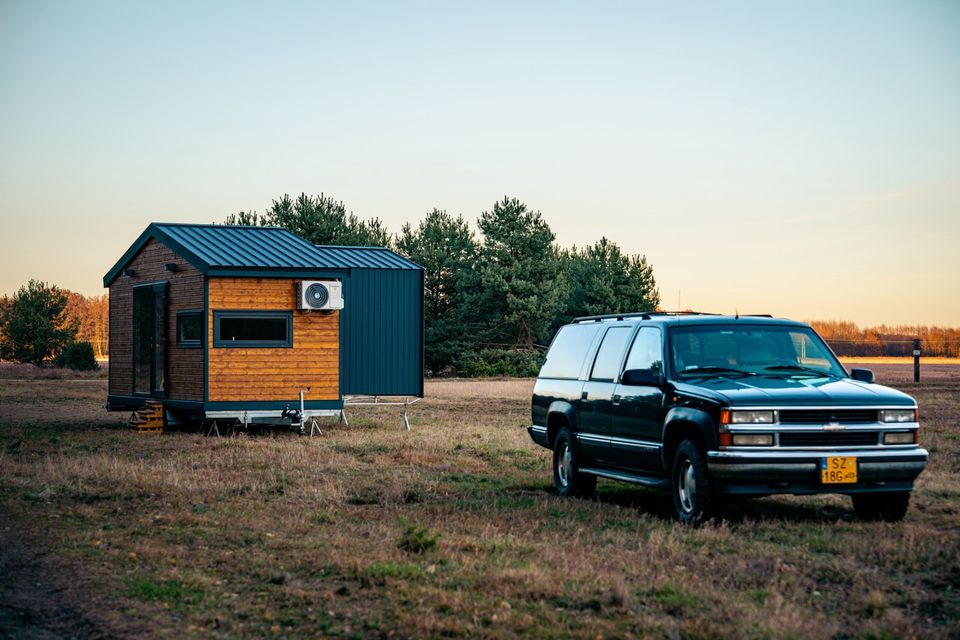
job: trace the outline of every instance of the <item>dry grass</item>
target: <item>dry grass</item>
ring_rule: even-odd
[[[531,380],[444,380],[427,383],[428,398],[412,410],[413,431],[401,431],[397,409],[354,409],[349,427],[326,423],[323,437],[270,436],[215,439],[185,433],[139,437],[102,411],[104,384],[49,380],[3,381],[0,390],[0,508],[58,561],[83,568],[81,588],[110,598],[117,606],[97,615],[121,617],[153,636],[238,637],[754,637],[948,638],[960,635],[960,434],[956,432],[960,387],[951,374],[912,386],[910,368],[877,370],[878,378],[896,383],[919,398],[932,462],[920,481],[908,518],[898,525],[855,522],[847,500],[838,497],[770,498],[733,505],[724,524],[693,531],[670,522],[667,498],[632,486],[601,482],[597,501],[562,500],[550,488],[548,452],[533,445],[526,434]]]

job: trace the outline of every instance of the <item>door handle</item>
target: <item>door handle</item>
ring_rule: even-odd
[[[581,400],[585,400],[588,399],[588,392],[586,391],[582,391],[581,396]]]
[[[615,407],[620,405],[621,396],[616,394],[612,396],[612,403]]]

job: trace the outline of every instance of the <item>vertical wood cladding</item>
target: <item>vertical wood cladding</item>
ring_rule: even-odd
[[[167,397],[171,399],[202,401],[204,392],[203,377],[203,348],[177,348],[176,339],[176,311],[203,308],[203,274],[156,239],[150,239],[125,267],[136,271],[133,277],[118,276],[109,287],[110,342],[109,393],[115,395],[133,395],[133,286],[153,282],[167,282],[167,350],[168,356],[166,385]],[[164,270],[167,263],[177,264],[177,270],[173,272]]]
[[[210,278],[208,284],[209,308],[207,336],[209,348],[208,401],[287,401],[296,399],[301,388],[310,388],[305,397],[309,400],[339,400],[339,313],[303,313],[296,310],[296,280],[268,278]],[[214,311],[293,310],[293,348],[218,348],[214,346]]]

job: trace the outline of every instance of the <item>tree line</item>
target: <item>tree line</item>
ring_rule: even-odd
[[[11,296],[4,295],[0,300],[0,358],[38,365],[50,360],[77,369],[97,369],[96,359],[106,357],[108,352],[108,338],[109,308],[107,294],[89,297],[32,279]]]
[[[462,215],[453,215],[435,208],[415,226],[407,222],[396,235],[390,233],[378,218],[363,220],[347,210],[344,203],[322,193],[291,198],[288,194],[275,201],[263,214],[245,210],[227,217],[224,224],[284,227],[316,245],[387,246],[424,268],[424,353],[426,370],[433,375],[536,375],[542,360],[542,351],[556,330],[576,316],[656,309],[661,301],[652,269],[644,255],[625,255],[615,242],[605,237],[585,247],[560,248],[544,216],[519,200],[506,196],[478,216],[475,234]]]
[[[810,323],[839,356],[883,356],[894,357],[911,356],[913,351],[913,340],[920,338],[922,355],[930,357],[960,357],[960,329],[934,326],[912,325],[881,325],[861,329],[856,323],[845,321],[811,321]]]

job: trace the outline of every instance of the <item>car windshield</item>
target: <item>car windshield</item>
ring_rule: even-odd
[[[670,330],[670,354],[673,370],[679,377],[737,375],[732,373],[798,377],[846,377],[845,371],[819,336],[810,327],[765,325],[739,323],[680,326]]]

